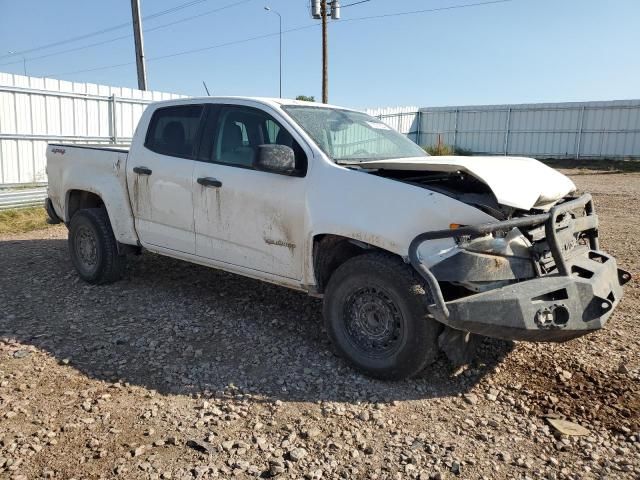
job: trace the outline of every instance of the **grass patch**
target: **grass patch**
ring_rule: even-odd
[[[0,211],[0,234],[22,233],[34,230],[50,227],[50,225],[46,223],[47,215],[43,207],[32,207],[30,208],[3,210]]]
[[[429,155],[434,156],[450,156],[454,155],[461,156],[470,156],[474,153],[469,150],[440,143],[435,145],[425,146],[423,148]]]

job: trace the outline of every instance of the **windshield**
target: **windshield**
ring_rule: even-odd
[[[378,119],[363,113],[331,108],[307,106],[290,106],[283,107],[288,114],[310,135],[315,142],[330,158],[339,163],[427,156],[424,150],[407,138]]]

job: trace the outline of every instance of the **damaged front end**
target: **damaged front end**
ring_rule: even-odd
[[[411,263],[427,282],[432,292],[434,303],[429,309],[437,320],[455,330],[510,340],[562,342],[602,328],[622,297],[622,286],[632,278],[629,273],[618,268],[615,259],[598,248],[598,221],[590,194],[585,194],[577,198],[565,198],[545,213],[525,214],[508,219],[479,225],[464,226],[419,234],[411,243],[408,254]],[[442,261],[426,263],[420,257],[419,248],[425,241],[454,238],[457,246]],[[452,295],[445,291],[449,285],[464,291],[465,295]]]

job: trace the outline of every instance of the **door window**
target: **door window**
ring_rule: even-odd
[[[220,110],[215,127],[207,130],[206,135],[215,136],[208,160],[219,163],[246,168],[251,168],[259,145],[270,144],[286,145],[294,150],[296,161],[296,175],[302,176],[306,173],[307,163],[306,155],[298,143],[287,130],[268,114],[258,109],[246,107],[225,107]]]
[[[165,155],[186,158],[193,158],[196,143],[203,109],[203,105],[186,105],[160,108],[153,114],[147,134],[145,145],[148,149],[160,154]]]

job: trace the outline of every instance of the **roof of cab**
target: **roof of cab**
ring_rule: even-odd
[[[250,101],[276,107],[292,105],[299,106],[310,106],[324,108],[333,108],[345,110],[354,110],[349,108],[345,107],[321,103],[290,99],[263,97],[235,96],[207,96],[203,97],[185,97],[151,103],[154,105],[175,105],[198,102],[207,103],[218,103],[222,101],[227,101],[231,102],[240,100],[245,101]]]

